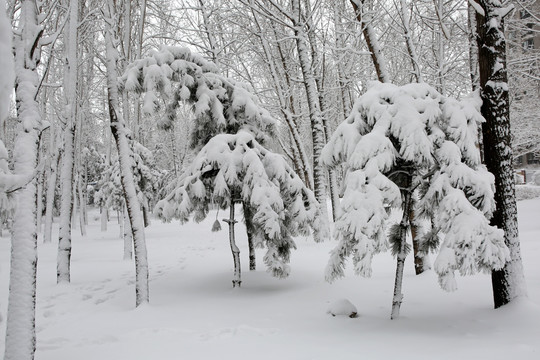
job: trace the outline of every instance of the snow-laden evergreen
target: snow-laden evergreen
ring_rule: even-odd
[[[131,165],[138,199],[141,204],[152,203],[157,200],[155,195],[159,190],[159,179],[162,175],[161,171],[156,168],[152,152],[135,140],[129,139]],[[103,169],[96,186],[96,191],[94,195],[94,200],[97,205],[118,211],[122,211],[125,204],[123,191],[120,176],[120,166],[117,158],[115,159],[110,166]]]
[[[125,241],[124,258],[131,258],[132,238],[130,231],[131,227],[127,215],[125,197],[121,181],[120,164],[118,159],[114,159],[111,166],[104,169],[96,185],[97,190],[94,195],[94,201],[98,205],[105,211],[111,208],[119,213],[123,214],[124,224],[123,222],[122,236]],[[130,139],[129,142],[131,166],[135,184],[136,194],[142,209],[146,208],[157,201],[156,195],[160,189],[158,187],[160,184],[159,180],[163,173],[155,167],[153,155],[149,150],[137,141]]]
[[[143,111],[147,114],[153,114],[162,107],[161,102],[165,103],[164,114],[158,125],[165,129],[170,128],[172,123],[176,119],[178,106],[184,101],[192,104],[195,118],[195,127],[191,135],[191,147],[197,150],[206,144],[210,138],[219,133],[235,133],[240,129],[250,130],[255,136],[258,142],[263,142],[273,133],[276,121],[265,109],[261,107],[255,97],[246,86],[219,74],[216,65],[186,48],[165,46],[158,51],[154,51],[151,56],[135,61],[129,65],[120,80],[122,86],[129,91],[144,92]]]
[[[340,242],[331,254],[326,276],[330,280],[342,276],[346,259],[352,255],[356,274],[370,277],[372,256],[388,248],[387,231],[388,207],[408,209],[411,203],[407,204],[403,200],[417,189],[419,198],[413,207],[418,217],[433,218],[433,229],[425,235],[425,246],[436,248],[441,238],[440,249],[434,264],[442,289],[456,290],[455,271],[463,275],[501,268],[509,256],[508,250],[503,241],[503,231],[489,225],[489,220],[495,208],[493,189],[494,178],[481,164],[476,141],[478,125],[483,119],[479,112],[480,99],[473,97],[460,101],[445,97],[427,84],[409,84],[401,87],[390,84],[374,83],[364,95],[357,100],[351,114],[337,129],[323,151],[323,160],[329,167],[344,162],[348,170],[344,183],[344,191],[340,215],[335,224],[335,236]],[[399,260],[404,260],[407,246],[393,242]],[[391,230],[394,241],[396,232]]]
[[[293,237],[302,234],[309,234],[311,228],[318,226],[314,223],[318,210],[318,205],[312,192],[306,188],[302,181],[281,155],[273,153],[262,146],[251,132],[241,130],[236,134],[223,134],[215,136],[203,147],[178,183],[176,189],[156,205],[156,212],[160,218],[169,221],[174,218],[186,223],[192,213],[196,222],[205,219],[210,209],[217,207],[226,208],[232,203],[244,202],[252,214],[255,246],[268,248],[264,260],[268,270],[276,277],[286,277],[289,273],[290,250],[296,248]]]

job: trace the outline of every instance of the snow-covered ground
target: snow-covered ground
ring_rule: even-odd
[[[98,213],[92,212],[87,236],[83,238],[74,230],[71,285],[56,285],[56,244],[39,244],[37,312],[37,360],[176,359],[295,359],[444,359],[540,359],[540,198],[519,202],[520,236],[530,299],[493,311],[490,277],[484,274],[471,277],[458,277],[458,291],[447,294],[438,287],[436,275],[432,271],[415,277],[411,256],[408,260],[404,285],[404,299],[399,320],[389,320],[396,263],[389,254],[375,256],[372,279],[355,277],[349,269],[345,278],[330,285],[324,281],[324,269],[334,242],[317,244],[308,239],[297,239],[298,249],[292,253],[290,278],[279,280],[266,273],[262,261],[263,250],[258,250],[258,271],[248,272],[247,240],[238,224],[243,270],[242,288],[232,289],[232,260],[225,227],[221,232],[211,233],[213,215],[201,224],[162,224],[155,219],[146,234],[150,267],[150,304],[134,309],[134,264],[123,260],[123,242],[118,237],[118,223],[111,222],[107,233],[100,232]],[[5,231],[0,240],[0,310],[5,318],[8,288],[10,240]],[[335,300],[347,299],[357,307],[358,317],[332,316],[326,312]],[[0,335],[0,352],[3,353],[5,325],[3,320]]]

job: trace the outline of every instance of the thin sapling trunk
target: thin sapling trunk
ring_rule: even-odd
[[[234,267],[234,273],[232,282],[233,288],[237,286],[240,287],[241,285],[241,272],[240,255],[240,251],[235,242],[235,237],[234,226],[237,222],[235,219],[235,209],[234,202],[231,194],[230,215],[229,219],[223,219],[229,226],[229,237],[230,245],[233,257]]]

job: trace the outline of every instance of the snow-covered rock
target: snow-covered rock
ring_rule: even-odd
[[[359,316],[358,315],[357,309],[349,300],[342,298],[344,299],[339,299],[332,302],[328,308],[327,313],[333,316],[347,316],[351,318],[355,318]]]

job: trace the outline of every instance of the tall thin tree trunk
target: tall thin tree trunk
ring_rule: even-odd
[[[105,32],[106,44],[106,56],[108,100],[111,131],[115,139],[118,150],[119,157],[121,181],[124,193],[133,236],[136,277],[135,287],[136,289],[136,307],[149,301],[147,252],[145,239],[143,218],[140,205],[138,200],[131,166],[130,155],[130,150],[126,134],[126,130],[124,122],[119,111],[119,102],[117,78],[117,50],[113,43],[116,39],[113,26],[114,20],[110,14],[115,14],[114,9],[114,3],[110,0],[105,7],[105,12],[107,28]]]
[[[423,78],[419,63],[419,60],[417,55],[416,48],[413,42],[412,37],[409,20],[409,13],[408,15],[406,0],[400,0],[400,16],[402,21],[403,29],[403,35],[406,41],[407,49],[413,70],[416,82],[421,83],[423,82]]]
[[[506,62],[506,42],[504,32],[504,18],[512,8],[503,8],[501,2],[492,0],[478,0],[485,14],[477,14],[477,21],[480,81],[482,100],[481,112],[486,121],[482,125],[486,168],[495,175],[495,195],[496,209],[491,220],[491,224],[505,230],[505,243],[510,251],[510,261],[506,263],[503,269],[492,272],[492,280],[494,303],[495,308],[502,306],[519,297],[526,296],[527,292],[524,277],[521,256],[517,217],[517,210],[512,162],[513,157],[511,143],[508,84]]]
[[[408,174],[403,176],[406,177],[404,186],[402,192],[403,213],[401,221],[399,225],[399,250],[396,255],[397,261],[395,280],[394,291],[392,303],[391,319],[395,319],[399,316],[401,303],[403,298],[402,289],[404,266],[407,254],[406,247],[407,249],[407,235],[410,222],[410,217],[412,205],[412,191],[410,190],[411,186],[412,176]]]
[[[468,5],[468,26],[469,48],[469,65],[471,82],[473,92],[479,88],[479,71],[478,67],[479,63],[478,54],[477,35],[476,12],[473,7],[469,2]]]
[[[386,61],[381,48],[374,29],[371,23],[370,19],[366,19],[366,15],[363,10],[363,6],[366,0],[350,0],[352,6],[355,12],[357,19],[361,26],[366,43],[371,54],[372,61],[374,65],[379,81],[385,83],[391,82],[386,67]]]
[[[44,243],[52,243],[52,228],[54,213],[54,209],[57,178],[57,170],[60,164],[60,150],[55,149],[51,158],[48,170],[47,185],[46,198],[45,221],[44,231],[43,238]]]
[[[241,285],[241,270],[240,255],[240,251],[235,241],[235,234],[234,227],[237,222],[235,219],[235,205],[233,197],[233,194],[231,194],[230,209],[229,219],[224,219],[224,222],[228,223],[229,227],[229,238],[231,250],[233,256],[234,270],[232,284],[233,284],[233,288],[238,286],[239,288]]]
[[[243,212],[246,229],[248,241],[249,257],[249,270],[252,271],[256,270],[256,257],[254,241],[254,235],[255,229],[253,223],[253,214],[249,206],[246,202],[242,202]]]
[[[122,211],[123,217],[123,224],[122,228],[123,232],[124,247],[124,251],[123,260],[132,260],[132,252],[133,244],[132,231],[129,220],[128,215],[127,208],[128,207],[124,206]]]
[[[44,171],[40,171],[37,175],[37,181],[36,188],[37,186],[36,205],[37,209],[36,214],[36,219],[37,229],[38,233],[41,233],[42,229],[42,223],[43,201],[43,197],[44,175]]]
[[[293,154],[297,154],[293,160],[298,169],[298,173],[306,186],[311,189],[313,188],[313,181],[308,158],[300,133],[297,122],[294,118],[296,113],[294,105],[294,98],[292,92],[291,81],[290,76],[280,43],[276,41],[277,50],[280,55],[280,59],[282,68],[280,72],[279,64],[272,54],[267,40],[262,31],[256,12],[252,10],[252,15],[258,29],[257,37],[259,38],[269,69],[278,98],[282,114],[289,129],[290,135],[293,141]],[[284,86],[280,80],[281,77],[286,81]],[[272,27],[275,36],[275,28]]]
[[[108,210],[106,207],[102,206],[100,208],[100,217],[101,231],[103,232],[107,231],[108,215]]]
[[[324,144],[327,144],[330,134],[330,126],[328,122],[328,115],[329,113],[324,100],[324,88],[325,90],[324,77],[325,72],[324,63],[324,58],[321,62],[317,42],[315,35],[311,17],[306,17],[307,33],[311,51],[312,65],[312,69],[317,89],[319,105],[324,133]],[[337,187],[337,178],[334,169],[327,169],[328,181],[332,212],[332,218],[334,222],[337,218],[337,213],[339,206],[339,193]],[[305,1],[306,11],[307,13],[311,13],[311,9],[309,1]]]
[[[299,23],[295,24],[295,38],[298,55],[303,78],[303,83],[306,90],[307,101],[308,105],[311,124],[313,147],[313,167],[314,193],[316,198],[320,205],[320,225],[324,230],[328,229],[328,215],[326,205],[326,175],[323,167],[320,161],[321,152],[325,142],[324,126],[321,112],[317,87],[309,55],[308,43],[307,42],[308,38],[304,30],[304,24],[298,19]],[[300,4],[299,0],[293,0],[293,13],[300,14]]]
[[[75,145],[77,98],[77,40],[78,18],[78,2],[73,0],[70,4],[69,24],[66,30],[67,41],[66,52],[65,90],[66,102],[66,126],[64,132],[64,148],[61,175],[62,196],[60,214],[60,223],[57,265],[57,283],[70,282],[71,240],[71,227],[73,223],[72,218],[75,197],[74,186],[74,167]]]
[[[33,360],[36,347],[35,316],[36,294],[37,246],[36,211],[36,188],[34,179],[16,194],[17,204],[12,227],[10,283],[6,328],[6,335],[4,360]],[[39,81],[37,70],[40,50],[38,46],[42,31],[38,24],[37,3],[32,0],[22,0],[20,8],[19,32],[16,36],[15,48],[16,92],[18,120],[20,129],[14,147],[14,174],[32,174],[36,166],[38,155],[39,132],[42,126],[39,106],[35,99]]]
[[[80,173],[77,177],[78,180],[77,191],[79,198],[79,220],[80,226],[81,236],[86,236],[87,232],[86,231],[85,214],[86,210],[86,205],[83,187],[82,175]]]

